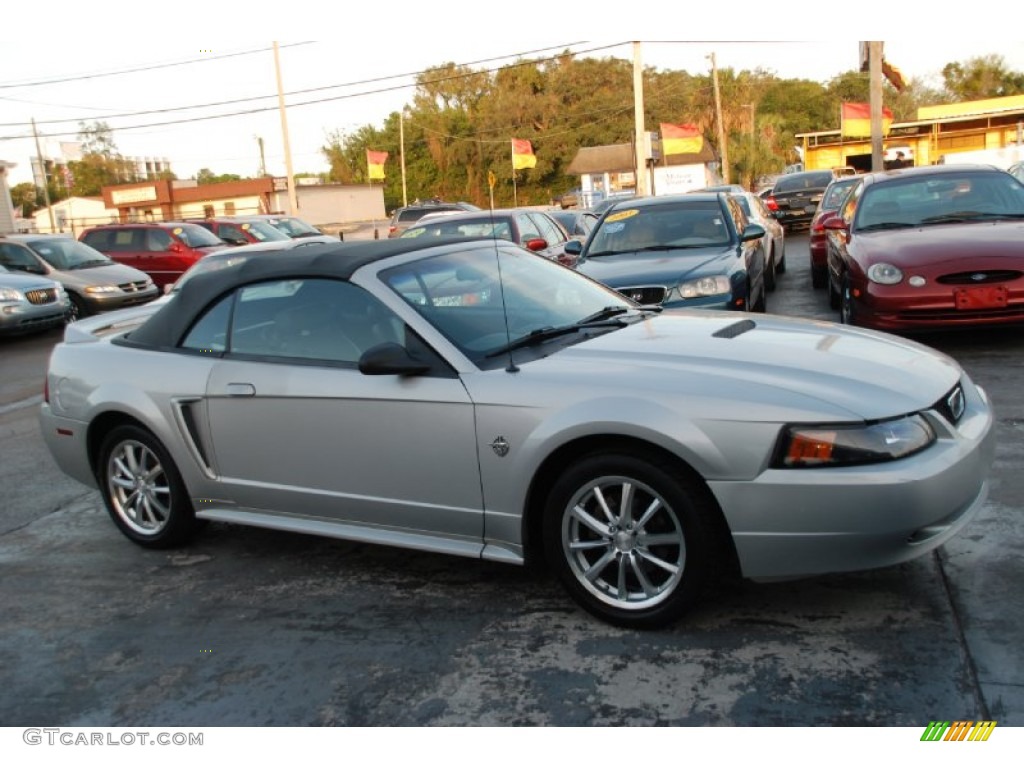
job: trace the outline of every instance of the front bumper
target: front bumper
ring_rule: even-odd
[[[151,289],[139,292],[95,295],[83,294],[83,299],[89,311],[95,313],[116,310],[144,304],[157,298],[160,294],[160,290],[154,285]]]
[[[70,305],[66,303],[60,303],[40,305],[34,305],[25,303],[0,304],[0,334],[11,335],[41,331],[61,326],[65,323],[70,313]]]
[[[855,297],[854,310],[855,322],[865,327],[882,330],[926,330],[946,328],[1024,324],[1024,287],[1010,284],[1006,306],[958,308],[952,286],[917,290],[904,285],[889,286],[867,283],[855,287],[860,294]]]
[[[835,572],[864,570],[893,565],[919,557],[943,544],[961,530],[983,506],[989,488],[986,478],[993,459],[995,444],[992,413],[981,391],[965,385],[969,406],[956,428],[936,412],[927,412],[940,437],[937,442],[925,451],[901,460],[877,465],[832,469],[768,470],[751,482],[709,482],[731,529],[743,575],[754,580],[772,580]]]

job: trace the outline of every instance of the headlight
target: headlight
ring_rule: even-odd
[[[885,285],[892,285],[901,282],[903,278],[903,274],[901,270],[891,264],[883,263],[875,263],[867,271],[868,278],[873,282]]]
[[[89,286],[85,288],[85,292],[89,294],[104,294],[115,293],[119,291],[118,286],[108,285],[100,285],[96,286]]]
[[[24,296],[17,290],[9,288],[0,288],[0,301],[7,302],[20,302],[24,301]]]
[[[865,425],[790,426],[784,429],[773,463],[775,468],[805,468],[845,466],[889,461],[905,457],[922,450],[932,444],[936,438],[934,430],[921,415],[912,415],[898,419]]]
[[[712,277],[706,277],[682,283],[678,286],[678,290],[682,298],[695,298],[729,293],[731,290],[731,285],[729,279],[724,276],[716,276]]]

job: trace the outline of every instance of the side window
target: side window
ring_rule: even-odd
[[[243,244],[248,242],[248,239],[239,227],[232,225],[221,225],[217,235],[227,242],[234,244]]]
[[[163,252],[168,250],[173,241],[169,233],[159,228],[146,230],[145,251]]]
[[[555,246],[564,242],[566,238],[558,226],[554,225],[551,220],[541,214],[529,215],[535,222],[540,235],[546,240],[549,246]]]
[[[28,272],[39,274],[45,274],[45,270],[39,263],[28,248],[8,243],[0,243],[0,265],[12,271]]]
[[[248,286],[240,290],[232,319],[229,353],[315,362],[356,363],[366,350],[385,342],[400,342],[403,337],[403,322],[388,309],[363,289],[348,282],[323,279],[277,281]]]
[[[541,236],[536,225],[530,217],[524,213],[520,213],[516,215],[516,221],[519,231],[519,243],[524,245],[528,240],[537,238]]]
[[[125,252],[139,249],[133,244],[137,242],[136,234],[137,230],[131,228],[112,230],[108,245],[109,250],[116,252]]]
[[[228,326],[234,294],[231,294],[218,302],[211,308],[193,325],[180,345],[181,347],[203,353],[219,355],[227,349],[227,340]]]
[[[109,250],[109,236],[110,232],[107,230],[97,230],[88,233],[83,237],[83,242],[91,247],[101,251]]]

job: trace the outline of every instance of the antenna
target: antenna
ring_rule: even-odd
[[[508,309],[505,296],[500,253],[498,246],[497,228],[494,216],[493,205],[489,211],[491,227],[491,239],[496,261],[503,319],[506,336],[506,343],[508,350],[508,365],[505,370],[510,373],[516,373],[520,370],[515,364],[511,347],[511,338],[508,315]]]

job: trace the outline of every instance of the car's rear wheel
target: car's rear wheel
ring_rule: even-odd
[[[172,459],[161,443],[149,431],[133,425],[123,425],[113,429],[106,437],[100,449],[98,467],[99,485],[109,512],[116,525],[131,540],[146,547],[161,548],[176,546],[188,540],[199,527],[186,488]]]
[[[656,628],[674,621],[696,600],[707,580],[711,548],[710,521],[713,503],[700,479],[681,473],[665,461],[654,457],[610,453],[589,455],[573,463],[551,489],[545,512],[544,541],[547,559],[574,600],[592,614],[617,625],[638,628]]]
[[[786,273],[786,263],[785,244],[784,241],[778,258],[778,262],[775,268],[776,274],[780,275]]]
[[[816,289],[825,288],[828,284],[828,275],[826,267],[818,267],[812,265],[811,270],[812,287]]]
[[[766,255],[764,274],[764,285],[766,290],[773,291],[776,289],[776,277],[777,267],[775,259],[775,255],[772,251]]]

